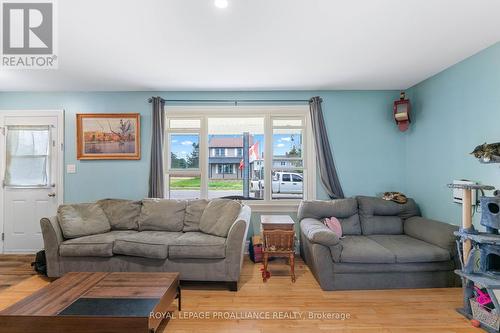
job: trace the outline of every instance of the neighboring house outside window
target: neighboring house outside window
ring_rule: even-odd
[[[214,136],[208,139],[209,150],[214,152],[209,158],[208,164],[209,168],[208,173],[209,179],[235,179],[237,180],[242,179],[242,173],[239,167],[242,158],[243,144],[243,139],[240,137],[236,138],[234,137]],[[252,135],[250,138],[250,145],[254,144]]]

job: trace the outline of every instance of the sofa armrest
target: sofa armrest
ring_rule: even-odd
[[[310,242],[327,246],[333,246],[339,243],[339,237],[331,230],[320,221],[318,219],[310,218],[305,218],[300,221],[300,226],[302,234],[307,238]]]
[[[47,275],[50,277],[60,277],[59,256],[59,246],[64,240],[61,228],[60,228],[57,216],[47,218],[42,218],[40,222],[43,239],[47,265]]]
[[[453,233],[459,229],[457,226],[446,223],[417,216],[415,216],[405,220],[404,225],[404,233],[410,236],[451,251],[454,255],[456,251],[456,239]]]
[[[332,255],[331,248],[323,245],[310,242],[302,230],[300,232],[300,254],[304,261],[308,266],[323,290],[333,290],[333,285],[334,273],[333,269],[335,264]],[[333,247],[340,246],[339,244]]]
[[[226,261],[227,265],[226,267],[229,280],[235,282],[239,280],[239,278],[243,262],[244,251],[251,215],[251,210],[249,206],[243,206],[238,217],[230,228],[226,242]]]

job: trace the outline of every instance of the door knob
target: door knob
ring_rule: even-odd
[[[56,193],[49,193],[48,196],[51,197],[55,197],[56,195]]]

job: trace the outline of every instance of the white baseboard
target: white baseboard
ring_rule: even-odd
[[[0,252],[0,253],[4,254],[19,255],[35,254],[40,250],[20,250],[16,251],[6,251]]]

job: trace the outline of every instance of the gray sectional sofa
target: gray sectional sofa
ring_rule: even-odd
[[[190,200],[184,201],[157,199],[147,199],[140,201],[107,199],[90,204],[63,205],[59,207],[58,215],[40,220],[46,253],[48,277],[59,277],[70,271],[104,271],[179,272],[182,281],[208,281],[227,282],[231,290],[237,290],[237,285],[242,265],[244,246],[247,235],[251,212],[249,207],[232,200]]]
[[[359,196],[359,197],[326,201],[303,201],[299,207],[298,218],[300,222],[301,242],[301,255],[312,271],[323,290],[374,289],[447,287],[459,286],[459,280],[453,272],[458,265],[457,251],[453,234],[458,228],[452,225],[421,217],[419,209],[411,198],[406,204],[400,204],[379,198]],[[335,216],[341,223],[344,236],[340,238],[323,224],[322,219]]]

